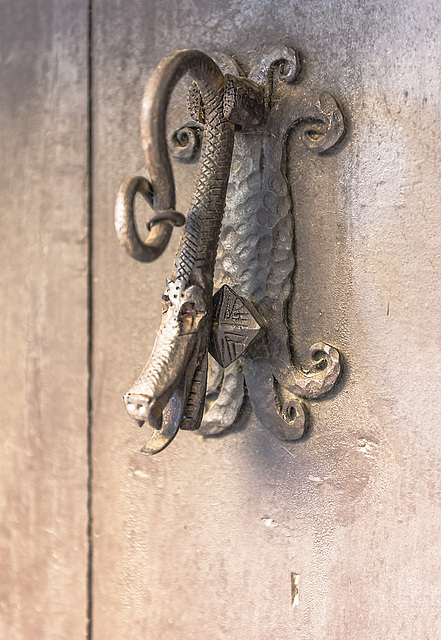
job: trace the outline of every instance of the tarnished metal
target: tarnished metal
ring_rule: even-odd
[[[133,387],[125,396],[126,409],[137,422],[150,424],[155,431],[142,453],[153,454],[165,448],[180,429],[201,429],[204,434],[218,433],[232,425],[243,401],[245,380],[255,413],[280,439],[296,439],[304,433],[305,409],[299,398],[315,398],[332,389],[341,371],[337,349],[320,342],[311,347],[312,366],[306,372],[294,366],[289,349],[285,314],[294,265],[291,202],[283,168],[284,146],[290,128],[300,124],[302,139],[310,150],[319,153],[333,146],[344,130],[342,114],[330,94],[305,92],[302,88],[290,86],[299,70],[298,56],[292,49],[266,51],[246,78],[222,72],[213,59],[198,51],[180,51],[161,62],[146,88],[141,119],[143,144],[151,183],[144,178],[132,178],[122,185],[116,205],[116,226],[121,242],[137,260],[150,261],[162,253],[169,239],[173,224],[181,224],[183,215],[175,211],[175,190],[165,135],[166,110],[173,87],[187,71],[195,78],[189,96],[191,116],[205,125],[198,176],[174,269],[163,297],[163,318],[149,362]],[[134,221],[133,202],[135,193],[140,191],[156,212],[146,242],[139,237]],[[171,138],[183,148],[181,159],[189,161],[197,151],[198,135],[188,123]],[[203,420],[209,348],[220,364],[230,366],[223,375],[215,364],[210,365],[209,407]],[[224,57],[219,61],[224,71],[231,72],[234,65]],[[213,279],[216,288],[227,285],[216,294],[213,319]],[[237,146],[230,177],[234,138]],[[221,231],[226,199],[227,203],[224,225]],[[222,240],[217,254],[219,234]]]
[[[303,436],[306,424],[306,407],[302,399],[315,399],[328,392],[335,385],[341,370],[339,354],[335,348],[320,341],[310,347],[311,366],[305,371],[295,365],[289,346],[287,308],[292,292],[292,278],[295,265],[294,234],[290,188],[286,178],[285,146],[289,132],[293,129],[307,148],[317,155],[331,148],[344,134],[343,116],[334,98],[327,92],[306,90],[294,82],[299,73],[299,59],[293,50],[278,48],[266,51],[250,72],[249,78],[266,86],[267,116],[265,127],[252,134],[236,132],[235,146],[215,272],[215,289],[227,284],[263,316],[267,328],[265,340],[259,341],[258,348],[247,352],[228,368],[218,386],[218,398],[212,393],[200,430],[201,434],[221,433],[232,425],[241,408],[236,390],[232,391],[231,378],[244,378],[254,412],[261,422],[282,439],[293,440]]]
[[[203,127],[192,122],[183,125],[173,133],[169,141],[169,147],[172,157],[176,158],[183,162],[191,162],[195,157],[200,149],[202,141]]]
[[[140,422],[148,422],[154,429],[154,434],[142,452],[149,454],[158,452],[172,440],[179,428],[198,429],[202,417],[206,387],[208,347],[211,328],[213,279],[219,233],[223,214],[234,140],[234,125],[252,121],[260,125],[264,116],[263,91],[256,85],[248,104],[246,98],[246,88],[241,94],[240,108],[234,114],[231,106],[238,85],[230,83],[213,60],[200,51],[180,51],[164,60],[156,70],[146,89],[141,119],[143,143],[151,182],[151,199],[155,210],[174,212],[175,190],[165,136],[165,121],[168,102],[173,88],[179,79],[188,71],[196,79],[198,89],[194,91],[193,110],[205,124],[199,175],[174,269],[163,297],[163,319],[150,360],[136,383],[125,397],[126,406],[130,415]],[[117,201],[117,228],[121,241],[135,258],[148,261],[163,251],[170,234],[171,226],[168,220],[159,221],[145,243],[139,238],[133,218],[133,197],[126,195],[124,184]],[[230,119],[223,114],[228,108]],[[262,98],[259,106],[258,93]]]
[[[215,360],[224,368],[238,359],[261,333],[264,326],[264,322],[244,299],[239,296],[227,285],[223,285],[217,292],[213,298],[213,320],[210,340],[209,351]]]

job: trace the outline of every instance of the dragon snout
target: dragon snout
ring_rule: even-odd
[[[146,421],[154,430],[149,442],[141,450],[142,454],[151,455],[157,453],[166,447],[176,435],[180,425],[186,400],[186,395],[184,392],[185,384],[181,382],[177,388],[169,393],[165,393],[158,398],[152,398],[141,393],[127,393],[124,397],[126,409],[130,416],[135,419],[141,428]]]
[[[159,407],[157,403],[154,399],[142,394],[134,394],[130,392],[124,396],[125,406],[127,411],[130,416],[137,421],[140,427],[146,422],[155,429],[161,428],[162,418],[162,407]]]

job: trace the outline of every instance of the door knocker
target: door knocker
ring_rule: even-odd
[[[116,206],[116,228],[120,240],[131,256],[146,263],[158,258],[167,246],[173,227],[185,225],[174,266],[163,296],[163,316],[150,359],[137,381],[124,397],[127,413],[141,424],[148,423],[154,430],[142,453],[153,454],[165,449],[180,429],[199,430],[205,435],[220,433],[232,425],[241,409],[245,383],[255,415],[281,440],[296,440],[304,434],[306,418],[304,399],[314,399],[328,392],[336,384],[341,368],[338,350],[322,341],[310,347],[311,365],[307,372],[295,366],[290,351],[285,307],[291,294],[294,263],[292,206],[284,171],[284,148],[289,131],[296,126],[306,147],[316,154],[331,148],[344,134],[343,115],[330,93],[306,91],[295,82],[299,69],[299,58],[291,48],[272,49],[259,55],[259,60],[245,77],[233,59],[221,55],[216,61],[198,50],[182,50],[161,61],[147,85],[141,113],[142,142],[150,181],[140,176],[126,180],[119,190]],[[187,217],[175,210],[175,187],[166,138],[166,111],[173,88],[186,72],[193,77],[188,100],[193,123],[177,134],[186,158],[195,152],[203,126],[198,175]],[[140,238],[134,220],[134,197],[140,192],[155,212],[147,224],[150,233],[145,241]]]

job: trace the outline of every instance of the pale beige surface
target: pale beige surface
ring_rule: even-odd
[[[441,331],[436,295],[440,276],[439,155],[440,57],[439,4],[431,2],[202,2],[174,1],[124,3],[97,1],[94,37],[95,67],[95,249],[94,510],[94,636],[157,640],[198,639],[411,640],[441,636],[439,560],[441,458],[440,397],[436,382],[441,374],[436,342]],[[296,205],[298,264],[293,322],[295,346],[303,358],[310,343],[323,338],[340,348],[347,362],[343,384],[329,397],[311,405],[313,428],[307,441],[291,445],[277,441],[247,414],[234,434],[206,441],[184,432],[166,452],[151,460],[137,453],[147,437],[128,420],[120,398],[145,363],[159,322],[160,297],[172,263],[172,251],[153,265],[137,265],[118,248],[112,225],[113,198],[121,179],[143,167],[138,124],[140,101],[148,74],[163,56],[178,48],[218,49],[234,53],[281,42],[300,48],[305,60],[302,82],[332,91],[348,114],[348,139],[336,155],[315,159],[293,141],[290,145],[290,173]],[[291,608],[290,572],[300,574],[299,606]]]
[[[86,629],[87,585],[87,206],[87,16],[85,3],[62,0],[1,2],[0,13],[0,214],[2,229],[0,241],[0,403],[1,409],[0,432],[0,638],[7,640],[62,640],[83,638]]]

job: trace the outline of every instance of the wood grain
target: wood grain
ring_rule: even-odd
[[[439,614],[441,509],[440,361],[435,357],[441,328],[438,308],[441,254],[439,148],[440,69],[439,64],[441,8],[436,2],[331,0],[227,1],[157,0],[122,3],[116,0],[96,0],[94,19],[94,319],[93,449],[94,453],[94,637],[133,640],[290,640],[295,637],[310,640],[409,640],[441,637],[441,618]],[[151,459],[139,455],[148,434],[138,430],[125,413],[121,397],[144,366],[159,325],[161,294],[173,261],[173,248],[151,266],[134,263],[118,246],[111,217],[120,181],[143,167],[138,121],[141,98],[149,74],[163,56],[184,47],[235,52],[259,50],[282,41],[300,49],[305,60],[301,83],[333,92],[348,116],[348,137],[337,154],[319,158],[308,155],[292,136],[288,147],[289,173],[295,204],[297,261],[296,290],[292,312],[293,343],[301,356],[312,342],[322,338],[339,348],[345,359],[345,377],[338,389],[320,402],[311,403],[312,426],[307,439],[291,444],[276,440],[246,411],[238,428],[224,437],[203,440],[194,433],[180,433],[169,449]],[[178,169],[180,200],[188,198],[192,171],[182,167]]]
[[[87,424],[87,255],[87,2],[70,0],[19,0],[0,4],[0,215],[2,230],[0,241],[0,300],[1,307],[0,340],[1,463],[0,482],[0,637],[16,640],[84,638],[87,612]]]

